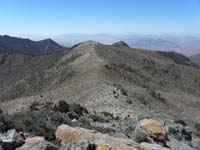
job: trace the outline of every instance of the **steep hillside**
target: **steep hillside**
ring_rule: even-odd
[[[104,45],[94,42],[86,42],[78,45],[69,51],[43,56],[33,56],[17,54],[1,54],[0,77],[1,86],[0,99],[3,103],[12,100],[14,104],[17,101],[23,101],[23,99],[15,99],[21,97],[34,95],[39,97],[44,94],[43,99],[47,98],[45,95],[49,95],[48,100],[63,99],[83,103],[96,111],[101,111],[109,109],[113,114],[126,116],[131,113],[134,118],[143,111],[160,111],[168,114],[174,117],[181,117],[194,120],[199,119],[197,114],[194,118],[188,117],[195,113],[200,114],[199,109],[200,102],[199,101],[200,94],[199,90],[200,86],[200,70],[187,60],[174,58],[168,53],[152,52],[134,49],[126,47],[120,47]],[[126,101],[129,101],[135,105],[128,105]],[[126,94],[122,95],[124,91]]]
[[[65,48],[59,45],[55,42],[50,39],[48,39],[36,42],[28,39],[24,39],[20,38],[12,37],[6,35],[4,36],[0,36],[0,53],[13,53],[30,54],[35,55],[42,54],[46,54],[53,53],[61,51],[63,51]]]
[[[190,59],[194,62],[200,65],[200,54],[196,54],[198,55],[191,56]]]
[[[92,115],[94,122],[88,123],[84,122],[87,126],[98,130],[99,131],[111,134],[114,132],[122,132],[127,136],[133,138],[134,134],[130,131],[134,122],[141,118],[155,118],[163,120],[168,125],[177,121],[186,123],[192,128],[200,119],[200,69],[195,65],[185,56],[172,52],[167,53],[159,52],[147,51],[139,49],[130,48],[126,46],[105,45],[95,42],[90,41],[82,43],[76,45],[70,49],[59,53],[39,56],[33,56],[22,54],[0,54],[0,108],[9,114],[28,112],[40,104],[51,103],[60,100],[64,100],[70,104],[77,103],[85,107]],[[103,114],[110,117],[114,119],[102,123],[96,114]],[[178,142],[174,144],[172,139],[172,147],[183,144]],[[194,145],[198,143],[195,139]]]

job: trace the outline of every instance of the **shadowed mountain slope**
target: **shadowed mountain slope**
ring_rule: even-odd
[[[118,41],[120,42],[117,42],[111,45],[118,47],[129,47],[129,45],[123,41]]]
[[[198,55],[191,56],[190,59],[195,63],[200,65],[200,54],[196,54]]]
[[[56,52],[63,51],[65,48],[61,46],[52,40],[50,39],[48,39],[36,42],[37,41],[32,41],[28,39],[24,39],[20,38],[12,37],[6,35],[4,36],[0,36],[0,53],[16,53],[36,55],[43,54],[55,53]]]

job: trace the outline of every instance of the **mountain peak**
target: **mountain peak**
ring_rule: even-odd
[[[43,54],[47,54],[61,51],[65,49],[64,47],[58,44],[54,41],[51,39],[47,39],[39,41],[33,41],[29,39],[20,38],[16,37],[12,37],[8,35],[3,35],[5,36],[0,36],[0,42],[1,44],[0,49],[0,53],[14,53],[27,54],[38,55]]]
[[[118,47],[129,47],[129,45],[123,41],[118,41],[120,42],[117,42],[111,45]]]
[[[97,42],[93,41],[89,40],[89,41],[82,42],[77,44],[72,47],[73,48],[83,46],[94,46],[100,44]]]

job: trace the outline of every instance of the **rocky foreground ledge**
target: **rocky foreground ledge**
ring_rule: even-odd
[[[139,144],[130,139],[126,138],[120,138],[114,137],[91,130],[89,130],[82,128],[74,128],[63,124],[57,128],[55,135],[57,140],[60,144],[56,145],[44,139],[44,137],[38,136],[31,136],[26,138],[24,134],[22,133],[18,133],[14,130],[10,130],[5,134],[1,134],[0,137],[1,142],[1,147],[0,149],[5,149],[9,150],[13,149],[17,146],[16,150],[168,150],[168,148],[165,148],[160,145],[156,144],[145,143],[143,142]],[[153,129],[155,127],[149,127]],[[145,133],[148,134],[148,132]]]
[[[106,134],[102,134],[98,132],[92,130],[88,130],[83,128],[74,128],[64,124],[60,126],[57,129],[55,134],[57,139],[60,143],[62,145],[58,146],[54,145],[54,144],[47,141],[42,137],[30,137],[25,140],[23,145],[20,147],[15,150],[168,150],[168,148],[165,148],[157,144],[143,143],[139,144],[130,139],[126,138],[120,138],[112,137]]]
[[[0,114],[0,150],[74,150],[171,150],[198,150],[198,143],[200,140],[192,134],[192,130],[187,125],[180,121],[171,126],[166,126],[164,122],[151,118],[141,119],[134,123],[131,118],[123,120],[124,119],[115,117],[108,113],[104,112],[101,114],[91,114],[83,107],[77,104],[68,104],[64,101],[58,101],[53,104],[44,104],[34,103],[30,105],[30,110],[31,111],[13,115],[9,115],[1,111]],[[117,125],[121,124],[125,123],[120,129]],[[127,126],[126,124],[131,124]]]

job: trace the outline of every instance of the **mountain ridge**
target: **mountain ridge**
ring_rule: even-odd
[[[127,47],[121,47],[110,45],[106,45],[92,41],[83,42],[63,51],[46,55],[40,55],[34,56],[27,54],[0,54],[0,110],[8,115],[5,120],[10,117],[11,119],[8,123],[12,125],[21,131],[30,131],[34,135],[41,135],[51,141],[55,140],[55,129],[62,123],[72,126],[80,126],[89,129],[93,129],[111,135],[121,133],[135,141],[136,133],[136,122],[144,118],[153,118],[170,127],[177,131],[169,131],[169,140],[165,143],[173,150],[179,150],[180,147],[185,150],[198,150],[200,139],[188,129],[195,131],[194,125],[198,124],[200,109],[200,90],[200,69],[194,65],[186,56],[173,52],[165,52],[149,51]],[[182,130],[187,130],[187,135],[193,137],[188,139],[191,141],[184,140],[185,132],[183,135]],[[176,138],[180,128],[180,132],[181,142]],[[85,117],[82,113],[81,109],[88,113]],[[70,112],[63,113],[63,108]],[[69,117],[74,120],[69,120]],[[193,147],[190,146],[192,142]]]
[[[0,53],[13,53],[30,54],[36,55],[45,54],[55,53],[61,51],[62,51],[67,48],[61,46],[52,40],[51,39],[47,39],[39,41],[33,41],[29,39],[25,39],[21,38],[13,37],[6,35],[2,36],[0,36]]]

